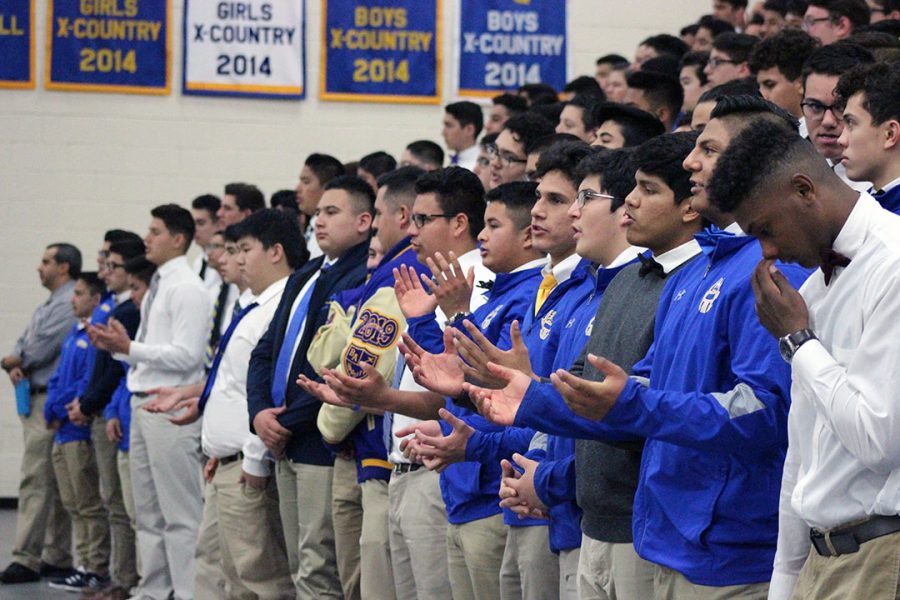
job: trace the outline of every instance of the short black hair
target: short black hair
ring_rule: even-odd
[[[711,202],[724,212],[731,213],[746,200],[761,192],[762,188],[771,186],[774,178],[779,172],[794,165],[798,159],[821,161],[828,168],[824,158],[819,156],[811,143],[793,132],[774,122],[763,121],[745,129],[736,136],[717,160],[716,167],[706,187],[707,194]]]
[[[75,279],[80,275],[82,267],[82,256],[80,250],[71,243],[63,242],[48,244],[45,249],[55,249],[54,260],[57,264],[67,264],[69,268],[68,271],[70,278]]]
[[[231,243],[236,244],[240,238],[241,232],[240,223],[236,223],[226,227],[225,229],[220,232],[223,238],[226,243]]]
[[[417,180],[426,172],[422,169],[414,166],[406,166],[387,173],[379,177],[377,183],[379,188],[384,187],[388,188],[384,200],[394,208],[401,204],[411,207],[415,201],[416,191],[415,187]]]
[[[754,48],[760,41],[757,37],[732,31],[720,34],[715,37],[712,45],[713,49],[717,50],[727,55],[730,59],[736,63],[742,63],[747,62],[751,53]]]
[[[492,98],[492,104],[495,105],[504,106],[511,116],[523,113],[528,110],[528,105],[525,99],[517,95],[509,93],[502,93]]]
[[[631,63],[623,56],[616,54],[607,54],[598,58],[595,63],[597,65],[605,64],[609,64],[613,66],[627,66]]]
[[[843,17],[848,18],[854,28],[863,26],[868,24],[870,20],[870,9],[864,0],[809,0],[809,6],[813,6],[827,10],[831,19],[836,21]]]
[[[148,260],[145,255],[140,255],[125,261],[124,266],[125,271],[131,276],[140,280],[146,285],[150,285],[152,277],[156,270],[156,265]]]
[[[693,149],[698,136],[697,132],[684,132],[664,134],[651,139],[636,148],[633,155],[635,169],[652,176],[658,177],[664,181],[669,188],[673,190],[675,203],[680,204],[691,197],[691,185],[690,181],[691,173],[682,167],[683,162]]]
[[[359,160],[358,167],[371,174],[377,179],[380,176],[397,168],[397,161],[389,153],[382,151],[377,151],[364,156]]]
[[[540,155],[535,174],[536,178],[541,178],[551,171],[558,171],[562,174],[577,188],[582,178],[578,169],[578,165],[585,157],[591,153],[591,146],[581,140],[577,141],[561,142],[553,145]]]
[[[423,174],[416,182],[416,193],[422,195],[431,193],[435,194],[438,204],[443,212],[450,215],[464,214],[468,217],[469,231],[472,239],[476,239],[484,225],[484,188],[478,176],[466,169],[456,166],[452,166]]]
[[[692,23],[681,28],[678,35],[682,36],[695,35],[700,26],[696,23]]]
[[[663,54],[647,60],[641,65],[640,70],[644,71],[661,73],[672,77],[678,79],[680,75],[680,58],[669,54]]]
[[[874,3],[884,10],[885,13],[889,13],[896,10],[900,10],[900,0],[873,0]]]
[[[597,127],[608,121],[612,121],[620,126],[626,147],[637,146],[652,138],[665,133],[665,127],[659,119],[654,115],[638,108],[617,103],[601,103],[595,109],[594,119]]]
[[[273,193],[270,198],[270,206],[274,208],[278,207],[290,209],[297,213],[298,209],[296,194],[295,190],[283,189]]]
[[[540,116],[552,123],[558,123],[559,117],[564,106],[564,103],[559,101],[555,101],[551,103],[532,104],[527,114],[531,114]]]
[[[869,65],[859,65],[841,76],[835,89],[835,94],[843,105],[852,96],[858,93],[862,93],[862,107],[871,115],[873,124],[878,125],[890,120],[900,120],[900,97],[897,92],[900,88],[900,65],[896,64],[877,63]]]
[[[443,165],[444,159],[444,150],[436,143],[429,140],[417,140],[407,145],[406,148],[414,158],[435,168],[439,168]]]
[[[785,0],[766,0],[763,5],[762,10],[766,10],[779,13],[782,17],[786,17],[788,10],[788,2]]]
[[[112,229],[105,232],[104,237],[104,242],[114,243],[115,242],[127,240],[133,240],[142,241],[141,236],[134,232],[120,229]]]
[[[704,28],[710,31],[713,39],[715,39],[720,34],[728,32],[734,32],[734,26],[730,23],[721,19],[717,19],[711,15],[704,15],[698,22],[698,28]]]
[[[884,32],[895,36],[900,36],[900,20],[896,19],[884,19],[884,20],[854,29],[854,33],[858,31],[875,32]],[[893,10],[900,10],[900,6],[890,9]]]
[[[194,198],[191,203],[191,208],[197,210],[206,210],[211,216],[213,220],[217,219],[216,215],[221,205],[221,200],[218,196],[211,194],[204,194]]]
[[[636,169],[632,156],[634,150],[628,149],[616,149],[596,148],[578,163],[578,169],[580,176],[584,179],[591,176],[600,176],[602,190],[615,197],[610,204],[610,211],[614,212],[624,204],[625,199],[633,189],[635,184],[634,178]]]
[[[730,5],[735,8],[746,8],[748,4],[748,0],[722,0],[726,3]]]
[[[767,119],[781,124],[785,127],[794,131],[798,131],[799,123],[797,119],[783,108],[774,103],[757,96],[744,95],[727,96],[720,99],[710,114],[710,119],[731,119],[754,122],[759,119]]]
[[[761,12],[757,12],[752,14],[752,18],[748,21],[748,26],[749,24],[756,25],[762,25],[764,22],[764,18]]]
[[[603,99],[592,96],[576,96],[564,104],[566,105],[580,108],[582,116],[581,119],[584,125],[586,131],[592,131],[596,126],[593,115],[596,104]]]
[[[786,0],[787,8],[787,13],[791,14],[795,14],[801,17],[804,16],[809,4],[807,0]]]
[[[708,90],[701,95],[698,100],[698,104],[708,102],[716,101],[729,96],[746,95],[762,97],[759,90],[757,81],[751,77],[732,80],[714,87]]]
[[[320,185],[323,187],[331,180],[344,174],[345,173],[344,166],[338,159],[330,155],[319,153],[313,153],[308,156],[304,163],[315,175],[318,180]]]
[[[83,271],[75,278],[76,280],[83,281],[87,287],[91,296],[100,295],[102,296],[106,291],[105,283],[101,280],[96,271]]]
[[[667,54],[679,58],[685,54],[689,49],[686,43],[678,37],[668,34],[657,34],[644,39],[639,45],[647,46],[655,50],[658,55]]]
[[[445,105],[445,112],[450,115],[459,122],[462,127],[470,125],[474,125],[474,137],[477,138],[483,127],[483,114],[482,109],[478,104],[468,101],[461,101]]]
[[[707,76],[704,70],[709,59],[709,53],[704,51],[693,51],[685,54],[682,58],[679,64],[679,77],[681,69],[688,67],[694,67],[696,75],[701,85],[705,85],[709,82]]]
[[[300,267],[308,259],[308,254],[303,236],[297,226],[296,221],[283,212],[271,208],[258,211],[249,216],[238,224],[238,239],[245,237],[251,237],[259,241],[266,250],[280,244],[284,252],[287,263],[293,271]]]
[[[486,203],[497,202],[504,204],[515,226],[521,230],[530,226],[531,220],[531,211],[536,201],[537,182],[515,181],[497,186],[488,191],[485,196]]]
[[[581,96],[587,96],[601,99],[605,99],[605,94],[597,81],[594,77],[586,76],[579,76],[566,84],[563,91],[567,93],[573,93],[576,97]]]
[[[650,71],[638,71],[628,74],[626,80],[629,88],[638,89],[644,91],[644,96],[655,110],[662,106],[668,107],[673,118],[677,115],[683,103],[683,90],[678,79],[664,74]]]
[[[540,104],[551,104],[559,101],[557,90],[549,84],[543,83],[530,83],[524,84],[518,88],[518,93],[527,95],[530,107]]]
[[[803,67],[802,75],[804,88],[809,75],[814,74],[829,76],[840,76],[859,64],[870,64],[875,62],[872,52],[864,47],[849,42],[838,42],[817,49],[808,57]]]
[[[791,81],[796,81],[802,76],[803,65],[812,53],[819,47],[819,43],[803,30],[789,29],[784,29],[773,37],[760,41],[751,53],[748,62],[748,66],[753,73],[772,68],[777,68],[785,78]]]
[[[504,123],[504,129],[509,131],[523,147],[524,152],[531,143],[554,132],[555,128],[554,123],[533,112],[530,111],[509,119]]]
[[[526,147],[526,154],[529,155],[535,153],[542,153],[554,145],[561,142],[576,141],[582,141],[577,136],[567,133],[553,133],[535,140]]]
[[[374,210],[375,192],[369,184],[364,180],[354,175],[343,175],[329,181],[325,186],[323,190],[342,190],[348,193],[356,208],[356,214],[369,213],[374,215]]]
[[[230,183],[225,185],[224,194],[234,196],[237,208],[241,211],[248,210],[254,212],[265,208],[265,197],[259,188],[254,185],[245,183]]]
[[[195,225],[190,211],[176,204],[170,203],[157,206],[151,210],[151,216],[163,222],[170,235],[175,236],[180,234],[184,236],[185,240],[185,245],[184,250],[187,251],[193,239],[195,231]]]
[[[123,240],[121,241],[112,243],[109,248],[109,252],[122,256],[123,260],[127,260],[145,254],[145,246],[143,241],[127,240]]]

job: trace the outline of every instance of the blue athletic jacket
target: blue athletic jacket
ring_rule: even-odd
[[[108,292],[102,296],[101,301],[92,313],[90,320],[91,325],[104,324],[108,322],[115,304],[115,294]],[[84,365],[89,375],[80,381],[76,397],[81,398],[87,390],[90,382],[90,374],[93,370],[94,365],[96,358],[97,350],[89,344],[87,361]]]
[[[123,452],[129,452],[129,447],[131,412],[131,394],[127,387],[127,377],[122,377],[119,384],[114,392],[110,401],[105,408],[103,415],[106,420],[114,418],[118,419],[121,425],[122,437],[118,444],[118,449]]]
[[[876,193],[874,189],[869,191],[873,196],[881,205],[885,209],[895,214],[900,215],[900,185],[898,185],[886,192]]]
[[[47,397],[44,408],[44,417],[47,423],[55,420],[62,422],[54,437],[55,443],[62,444],[74,441],[83,441],[91,439],[91,431],[89,426],[78,426],[69,421],[66,405],[78,396],[78,390],[86,386],[86,381],[90,376],[90,370],[87,368],[91,353],[91,349],[86,330],[81,322],[77,322],[72,328],[63,343],[57,367],[48,382]]]

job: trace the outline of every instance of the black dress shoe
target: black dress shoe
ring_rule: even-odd
[[[13,562],[5,570],[0,573],[0,583],[9,584],[27,583],[40,581],[41,574],[19,563]]]
[[[64,579],[70,577],[78,571],[70,567],[61,567],[47,563],[41,561],[39,573],[40,577],[51,579]]]

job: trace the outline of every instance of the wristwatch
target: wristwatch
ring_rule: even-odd
[[[802,345],[811,340],[818,339],[813,330],[806,328],[779,338],[779,351],[782,357],[786,362],[790,363],[793,357],[797,351]]]

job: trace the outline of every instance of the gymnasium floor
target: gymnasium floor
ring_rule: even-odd
[[[0,600],[56,600],[63,599],[76,600],[80,598],[80,594],[50,589],[45,581],[29,584],[6,585],[0,584]],[[0,513],[0,570],[4,569],[10,562],[15,532],[15,510],[2,509]]]

